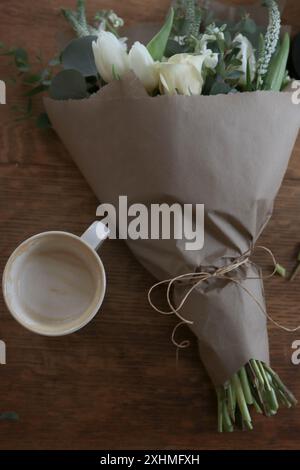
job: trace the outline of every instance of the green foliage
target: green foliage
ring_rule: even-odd
[[[161,30],[150,42],[147,47],[154,60],[159,61],[165,56],[170,57],[179,53],[205,54],[208,49],[219,58],[216,69],[210,69],[204,62],[203,71],[204,84],[202,93],[208,95],[235,93],[239,91],[254,91],[258,89],[280,91],[287,82],[288,76],[286,68],[290,45],[289,36],[285,36],[280,46],[276,47],[279,42],[280,24],[280,14],[276,0],[267,0],[266,5],[269,10],[269,25],[265,36],[252,18],[243,11],[239,22],[223,24],[215,16],[211,9],[199,6],[198,0],[176,0]],[[102,10],[96,13],[91,27],[86,17],[85,0],[77,0],[76,10],[62,9],[63,14],[75,31],[77,36],[62,52],[46,63],[39,52],[33,59],[23,47],[8,48],[0,41],[0,55],[10,57],[18,73],[6,80],[12,83],[22,82],[27,103],[22,107],[15,105],[14,109],[18,112],[18,120],[34,117],[33,108],[33,97],[50,90],[50,96],[56,99],[81,99],[98,91],[101,85],[101,78],[98,74],[92,49],[92,42],[100,30],[107,30],[118,36],[119,29],[125,22],[112,10]],[[254,81],[250,68],[250,61],[248,60],[246,72],[241,72],[240,45],[233,40],[239,34],[246,36],[256,51],[258,62],[258,70]],[[46,114],[42,113],[36,120],[38,128],[47,129],[51,124]],[[58,67],[62,67],[63,71],[56,75]]]
[[[269,18],[269,22],[268,26],[267,31],[264,38],[263,47],[260,51],[258,62],[257,79],[257,89],[264,89],[264,81],[269,69],[272,58],[276,50],[280,38],[281,22],[281,18],[279,8],[276,0],[264,0],[266,1],[262,4],[268,8]]]
[[[286,75],[286,71],[287,63],[289,55],[290,47],[290,38],[288,33],[286,33],[280,46],[275,53],[270,63],[269,69],[265,79],[264,86],[264,90],[276,91],[280,91]]]
[[[0,54],[12,58],[13,64],[16,68],[17,74],[9,79],[10,83],[15,85],[21,83],[24,89],[24,96],[27,100],[27,103],[23,106],[12,106],[13,110],[17,113],[17,121],[28,119],[34,117],[33,111],[32,100],[33,97],[48,90],[57,65],[60,63],[59,59],[56,57],[45,63],[41,54],[37,54],[34,58],[31,58],[26,50],[18,47],[8,48],[2,43],[2,47],[0,49]]]
[[[170,35],[172,29],[174,17],[174,11],[172,7],[170,12],[164,24],[161,29],[148,44],[147,48],[154,60],[159,61],[163,58]]]
[[[6,81],[15,85],[21,83],[24,89],[24,96],[27,100],[24,106],[12,106],[17,114],[16,120],[18,121],[35,117],[38,127],[45,129],[51,126],[48,118],[44,113],[37,117],[34,116],[32,102],[32,98],[44,92],[48,91],[55,75],[58,67],[62,66],[66,70],[70,69],[77,70],[85,80],[85,92],[84,96],[96,92],[99,88],[97,73],[91,46],[91,42],[95,37],[98,32],[99,22],[102,29],[108,29],[117,34],[117,29],[123,25],[123,20],[116,15],[112,10],[105,10],[97,13],[95,17],[95,27],[90,26],[86,18],[85,0],[78,0],[76,11],[68,10],[63,10],[64,16],[73,27],[80,39],[74,39],[61,54],[57,55],[47,62],[45,62],[41,53],[36,54],[32,59],[24,48],[18,47],[7,48],[4,43],[0,42],[0,55],[11,57],[17,73]],[[82,97],[83,95],[83,83],[81,79],[77,79],[77,89],[80,80],[80,91]],[[70,92],[76,94],[74,86]]]
[[[119,34],[119,29],[124,26],[124,20],[117,15],[113,10],[101,10],[95,14],[94,20],[95,24],[97,27],[97,29],[101,29],[109,31],[116,35],[118,38]]]
[[[203,9],[199,7],[199,2],[196,0],[177,0],[174,7],[174,17],[173,24],[166,50],[166,57],[174,56],[173,52],[175,49],[176,53],[191,52],[195,47],[196,42],[200,32],[200,28],[203,16]],[[178,46],[174,46],[176,42]]]
[[[86,18],[85,0],[77,0],[77,7],[75,11],[68,9],[61,9],[62,13],[67,21],[71,24],[78,37],[83,37],[97,34],[97,30],[89,25]]]
[[[61,62],[64,69],[71,69],[76,70],[81,73],[84,77],[97,76],[97,70],[94,58],[92,47],[92,42],[96,40],[98,36],[84,36],[86,37],[77,38],[71,41],[61,54]]]
[[[77,0],[77,7],[75,11],[68,9],[62,9],[62,12],[67,21],[71,24],[78,37],[92,36],[98,34],[99,28],[110,31],[118,37],[118,29],[124,25],[123,19],[117,16],[113,10],[102,10],[96,13],[94,19],[94,25],[90,25],[87,20],[86,16],[85,1],[83,0]]]
[[[82,99],[87,97],[88,95],[86,82],[83,76],[76,70],[63,70],[53,78],[49,90],[49,94],[51,98],[57,100],[78,99]]]
[[[226,94],[230,93],[232,89],[229,84],[227,84],[224,80],[220,79],[217,79],[213,84],[210,90],[210,95],[225,94]]]
[[[194,0],[177,0],[174,7],[175,13],[174,17],[174,21],[172,31],[172,36],[183,37],[189,38],[191,36],[197,37],[200,31],[200,27],[203,14],[203,10],[199,6],[199,2]]]

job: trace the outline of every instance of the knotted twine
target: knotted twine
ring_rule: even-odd
[[[228,281],[233,282],[247,293],[256,304],[263,315],[278,328],[284,331],[291,333],[296,332],[300,329],[300,325],[294,328],[290,328],[281,324],[272,318],[266,309],[250,290],[243,285],[240,278],[231,276],[229,274],[238,270],[239,268],[248,264],[254,264],[250,258],[256,249],[261,249],[271,256],[274,267],[273,272],[267,276],[247,277],[243,279],[257,279],[264,280],[272,278],[277,273],[277,262],[272,251],[264,246],[257,246],[255,249],[249,250],[242,255],[236,258],[233,262],[228,265],[217,268],[212,272],[203,271],[197,272],[198,271],[179,275],[173,278],[161,281],[153,285],[148,292],[148,301],[152,308],[159,313],[165,315],[176,315],[180,322],[174,328],[172,332],[171,339],[173,344],[177,349],[177,354],[180,349],[184,349],[190,346],[190,340],[184,340],[179,343],[176,339],[177,329],[184,325],[192,325],[194,322],[183,317],[180,312],[183,307],[194,290],[198,288],[203,283],[212,279],[222,279]],[[152,300],[152,292],[163,285],[167,285],[166,298],[170,311],[165,311],[157,307]],[[187,291],[177,307],[171,299],[172,289],[177,284],[185,284],[192,285]]]

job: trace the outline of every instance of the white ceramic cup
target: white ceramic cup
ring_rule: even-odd
[[[81,237],[65,232],[54,231],[42,233],[34,236],[23,242],[11,255],[6,265],[3,275],[2,286],[4,298],[8,309],[17,321],[32,332],[48,336],[63,336],[79,330],[92,320],[100,308],[104,298],[106,287],[106,276],[102,262],[96,251],[109,235],[107,227],[100,222],[94,222],[91,226]]]

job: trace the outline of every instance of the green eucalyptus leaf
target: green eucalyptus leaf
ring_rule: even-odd
[[[17,48],[15,49],[14,50],[14,54],[17,61],[24,63],[28,63],[28,54],[26,50],[22,48]]]
[[[222,40],[218,39],[217,42],[218,47],[221,53],[223,54],[225,51],[225,49],[226,45],[224,40]]]
[[[174,18],[174,10],[175,9],[171,8],[170,12],[166,20],[166,21],[161,29],[148,44],[147,48],[152,57],[155,61],[159,61],[163,58],[166,48],[169,37],[172,29]]]
[[[61,61],[62,65],[65,70],[69,70],[70,69],[78,71],[83,77],[96,76],[97,74],[97,70],[95,62],[94,57],[92,46],[92,42],[98,38],[95,36],[85,36],[71,41],[61,54]]]
[[[240,67],[242,65],[242,61],[240,59],[234,58],[231,60],[230,61],[230,65],[234,67]]]
[[[228,71],[225,76],[227,80],[228,79],[233,80],[238,80],[243,74],[243,72],[239,70],[231,70],[233,71]]]
[[[244,19],[243,29],[244,33],[249,34],[255,34],[257,29],[257,26],[255,22],[252,18],[248,17]]]
[[[16,48],[15,50],[14,48],[14,53],[15,63],[20,72],[24,72],[28,71],[30,67],[29,65],[28,58],[28,54],[26,50],[22,48]]]
[[[16,48],[11,48],[7,50],[6,49],[2,52],[0,52],[1,55],[6,56],[14,56],[15,54],[15,52]]]
[[[229,85],[222,81],[216,81],[211,88],[210,93],[211,95],[226,94],[230,93],[232,89]]]
[[[50,97],[57,100],[78,99],[82,99],[87,97],[86,81],[82,75],[78,71],[74,70],[64,70],[54,77],[51,83],[49,91]]]

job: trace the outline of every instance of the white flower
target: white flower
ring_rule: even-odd
[[[258,75],[258,87],[261,88],[264,82],[264,76],[267,74],[271,59],[276,49],[278,42],[280,38],[281,22],[281,16],[279,8],[277,2],[274,0],[270,0],[265,4],[268,8],[269,16],[269,23],[265,37],[265,42],[264,47],[259,58],[257,67]]]
[[[160,64],[160,82],[162,91],[168,94],[174,94],[178,93],[186,95],[197,95],[201,94],[204,80],[203,77],[204,68],[215,68],[218,62],[218,54],[214,54],[211,50],[207,50],[204,54],[192,55],[185,53],[172,56],[167,62]]]
[[[243,73],[240,79],[240,84],[245,85],[247,81],[247,65],[249,60],[249,63],[251,80],[254,80],[255,76],[256,68],[256,61],[254,51],[252,45],[245,35],[239,34],[235,37],[233,42],[238,44],[240,51],[237,56],[237,59],[241,60],[242,63],[238,70],[239,70]]]
[[[114,28],[124,27],[124,20],[122,18],[118,17],[116,13],[114,11],[110,11],[108,15],[108,18],[109,20],[112,24]]]
[[[129,53],[129,61],[130,67],[135,74],[140,80],[143,84],[148,92],[152,92],[158,87],[159,79],[158,67],[154,61],[148,50],[144,45],[139,42],[135,42],[131,49]]]
[[[209,33],[204,33],[201,37],[200,41],[199,46],[200,51],[203,52],[207,50],[207,47],[208,43],[215,42],[218,40],[223,42],[225,38],[223,30],[221,32],[219,28],[212,28]]]
[[[160,83],[162,92],[171,95],[177,94],[188,95],[198,95],[202,93],[203,79],[201,74],[193,65],[186,63],[174,64],[167,62],[160,65]]]
[[[204,52],[200,54],[194,55],[186,53],[181,54],[177,54],[171,57],[168,61],[168,63],[177,64],[188,64],[193,65],[201,74],[204,66],[214,69],[218,62],[218,54],[213,53],[209,49]]]
[[[96,65],[99,73],[105,82],[109,83],[116,78],[116,75],[121,78],[125,73],[129,71],[129,61],[127,51],[127,45],[123,41],[118,39],[114,34],[106,31],[101,31],[97,40],[92,43],[95,60]]]
[[[217,53],[213,53],[212,50],[208,49],[207,49],[200,54],[204,57],[203,64],[206,68],[213,70],[217,67],[218,63],[218,58],[219,54]]]

